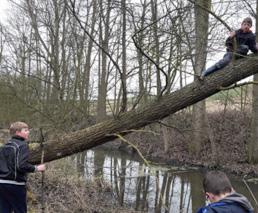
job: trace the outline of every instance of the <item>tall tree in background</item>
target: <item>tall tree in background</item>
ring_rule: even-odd
[[[127,110],[127,93],[126,86],[127,72],[126,57],[127,59],[126,42],[126,0],[122,0],[121,2],[122,16],[122,76],[121,78],[123,90],[122,101],[121,111],[124,112]]]
[[[151,0],[151,6],[152,16],[153,28],[153,37],[154,43],[153,58],[155,62],[155,63],[159,65],[160,61],[159,39],[158,28],[158,24],[157,20],[158,16],[158,4],[157,0]],[[157,95],[160,95],[161,91],[161,74],[159,69],[157,69],[156,72],[156,81],[157,91]]]
[[[98,84],[98,93],[97,114],[97,121],[101,121],[105,119],[106,117],[106,108],[107,88],[107,84],[108,68],[107,64],[108,60],[106,53],[103,51],[104,49],[107,53],[108,52],[109,46],[110,23],[111,4],[110,0],[107,1],[106,6],[106,11],[105,10],[104,4],[106,3],[101,0],[100,1],[100,10],[99,35],[100,43],[103,49],[100,51],[99,60],[99,72],[98,79],[99,77]],[[102,27],[104,28],[104,34],[103,36]],[[107,13],[104,14],[104,11]]]
[[[92,39],[88,39],[88,41],[85,59],[85,63],[82,76],[81,85],[81,92],[80,99],[82,107],[82,108],[87,114],[88,116],[89,112],[89,108],[90,102],[89,103],[90,85],[90,80],[91,66],[93,55],[93,50],[92,52],[93,46],[93,41]],[[94,37],[96,33],[95,31],[95,27],[97,20],[97,10],[98,6],[97,2],[99,1],[93,1],[92,6],[92,12],[91,19],[90,32],[89,32],[92,37]],[[85,48],[82,44],[81,47],[81,48]]]
[[[138,70],[139,94],[140,100],[140,104],[145,105],[147,102],[147,93],[146,82],[144,74],[144,58],[142,54],[138,48],[137,51],[137,60],[139,68]],[[139,23],[140,29],[143,29],[144,27],[145,19],[146,19],[147,1],[145,0],[142,3],[141,8],[142,6],[142,13],[140,14],[140,18]],[[141,30],[138,34],[137,40],[136,42],[140,45],[138,46],[143,46],[144,40],[144,32],[142,31]],[[135,21],[134,24],[136,24]],[[134,30],[137,31],[137,29]],[[136,26],[135,27],[136,29]]]
[[[253,84],[253,88],[252,95],[253,99],[252,106],[252,122],[251,135],[251,139],[249,143],[249,160],[250,162],[257,163],[258,161],[258,86],[257,84]],[[258,40],[258,0],[256,0],[256,40]],[[254,77],[254,81],[257,82],[258,82],[258,74],[255,74]]]
[[[195,33],[196,37],[195,50],[195,63],[194,65],[195,75],[200,75],[202,71],[205,67],[207,52],[208,31],[209,23],[209,16],[208,12],[203,9],[202,7],[210,9],[211,5],[211,0],[195,0],[195,9],[194,7],[195,14]],[[198,154],[200,151],[205,134],[205,120],[206,112],[205,101],[201,101],[193,106],[193,119],[194,133],[193,131],[194,137],[194,142],[190,150]]]

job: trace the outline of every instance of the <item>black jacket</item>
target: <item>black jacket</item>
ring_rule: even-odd
[[[29,154],[29,148],[27,142],[22,138],[18,136],[14,136],[4,145],[0,148],[0,179],[7,180],[9,180],[19,182],[26,182],[27,179],[26,174],[30,172],[34,172],[35,170],[35,166],[29,163],[28,164]]]
[[[255,35],[252,31],[246,32],[244,32],[240,29],[234,32],[236,32],[235,38],[236,36],[236,41],[237,45],[236,49],[238,49],[240,45],[244,45],[248,46],[249,50],[250,50],[254,53],[257,53],[258,51],[256,47],[256,40]],[[226,41],[227,52],[228,51],[233,51],[234,38],[228,37]]]
[[[253,209],[250,203],[247,199],[247,198],[242,195],[235,192],[232,193],[223,199],[218,202],[212,203],[207,206],[203,207],[204,208],[199,209],[197,213],[253,213]]]

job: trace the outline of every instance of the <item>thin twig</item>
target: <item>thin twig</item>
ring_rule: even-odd
[[[168,128],[170,128],[176,130],[178,132],[185,138],[184,134],[183,133],[184,129],[183,131],[176,127],[165,123],[161,121],[156,121],[157,123]]]
[[[41,173],[41,207],[42,213],[46,212],[45,211],[45,204],[44,191],[44,187],[45,173],[43,170]],[[40,136],[41,140],[40,138],[41,154],[41,164],[45,163],[44,162],[44,137],[42,128],[40,128]]]
[[[136,146],[129,141],[124,138],[121,134],[112,134],[122,140],[124,142],[130,145],[131,146],[136,150],[140,157],[147,166],[150,167],[150,165],[146,158],[145,158],[141,152],[137,147],[138,146]]]
[[[247,188],[252,197],[255,202],[255,204],[258,208],[258,202],[253,193],[251,189],[245,179],[246,175],[245,175],[242,180],[243,180],[243,181]]]
[[[221,22],[229,31],[233,31],[232,30],[228,24],[224,21],[217,15],[213,12],[207,8],[199,4],[192,0],[187,0],[190,2],[195,5],[196,5],[202,9],[206,11],[210,14],[215,18]]]
[[[149,55],[144,52],[142,48],[138,45],[135,39],[137,32],[132,36],[133,43],[134,41],[135,46],[140,52],[143,56],[144,56],[155,65],[157,69],[163,73],[165,77],[165,83],[166,81],[165,87],[164,87],[159,95],[159,97],[161,97],[166,89],[168,84],[168,77],[165,71],[161,68],[160,67]]]
[[[161,135],[159,133],[149,130],[145,130],[141,129],[137,130],[135,129],[131,129],[129,130],[121,131],[121,133],[135,132],[146,133],[150,133],[156,136]]]
[[[258,84],[258,81],[247,81],[249,82],[237,83],[239,84],[236,83],[230,86],[226,87],[220,87],[220,90],[226,90],[233,89],[239,87],[241,87],[247,85],[254,84]]]
[[[156,66],[157,70],[161,71],[165,77],[165,81],[166,83],[164,87],[161,92],[160,91],[159,97],[161,97],[167,88],[168,84],[168,76],[167,74],[154,60],[146,53],[144,51],[137,43],[135,37],[136,39],[136,35],[145,30],[153,25],[157,23],[162,19],[166,17],[171,13],[175,11],[177,9],[168,12],[163,16],[159,18],[155,21],[139,30],[135,32],[133,36],[132,35],[132,39],[136,48],[140,51],[140,53],[144,56]],[[180,16],[175,16],[174,19],[179,17]]]

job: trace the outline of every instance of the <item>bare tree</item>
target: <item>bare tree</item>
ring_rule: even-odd
[[[195,30],[196,34],[195,57],[195,63],[194,67],[196,75],[200,75],[205,66],[207,53],[208,31],[209,21],[209,16],[208,12],[203,9],[202,7],[209,9],[211,6],[211,1],[203,0],[195,0]],[[205,138],[205,125],[206,127],[205,120],[206,112],[205,105],[205,101],[201,101],[193,106],[193,119],[194,133],[193,131],[194,138],[194,142],[192,145],[192,151],[198,154],[200,151]]]
[[[99,60],[99,73],[98,78],[99,76],[98,83],[98,93],[97,114],[97,121],[101,121],[105,119],[106,117],[106,108],[107,88],[107,71],[108,73],[107,66],[107,58],[108,60],[106,53],[102,50],[100,51]],[[108,51],[109,46],[110,26],[110,21],[111,5],[111,1],[109,0],[107,1],[106,10],[106,14],[104,14],[104,1],[100,0],[100,12],[99,31],[100,29],[99,36],[100,44],[107,53]],[[104,35],[102,35],[102,30],[104,26]]]
[[[253,99],[252,106],[252,119],[251,136],[251,140],[249,143],[249,151],[248,149],[249,155],[249,161],[255,163],[257,163],[258,161],[258,86],[257,84],[253,84],[253,88],[252,95]],[[258,41],[258,0],[256,0],[256,38]],[[258,74],[255,74],[254,77],[254,81],[258,82]]]
[[[126,0],[122,0],[121,2],[122,18],[122,77],[121,81],[123,82],[122,85],[124,87],[123,92],[122,101],[121,112],[125,112],[127,109],[127,92],[126,87],[127,71],[126,60],[127,56],[126,45]]]

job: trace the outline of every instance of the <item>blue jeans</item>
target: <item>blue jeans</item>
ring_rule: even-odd
[[[210,67],[204,71],[202,73],[203,76],[206,76],[214,72],[223,68],[228,65],[231,61],[233,57],[233,52],[226,52],[228,53],[224,54],[223,58],[212,66]],[[236,58],[237,59],[241,58],[241,55],[247,55],[249,49],[247,45],[240,45],[236,52],[237,53]]]
[[[26,193],[26,186],[24,185],[20,185],[8,184],[0,183],[0,212],[3,213],[10,213],[14,211],[14,213],[25,213],[27,212]]]

